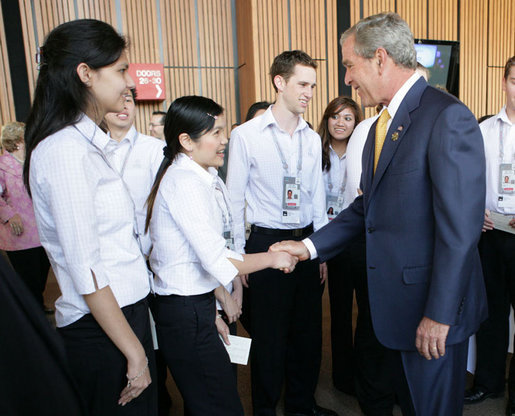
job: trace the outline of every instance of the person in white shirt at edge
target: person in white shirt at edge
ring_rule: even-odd
[[[154,364],[146,298],[149,292],[149,275],[134,232],[134,204],[119,174],[110,164],[105,151],[110,139],[99,126],[107,112],[119,112],[123,110],[126,95],[135,86],[127,71],[126,41],[109,24],[91,19],[80,19],[60,25],[49,34],[40,52],[40,68],[33,105],[26,126],[27,159],[24,169],[24,178],[32,193],[37,225],[42,244],[47,252],[62,294],[56,303],[56,323],[65,345],[72,373],[90,414],[99,415],[156,415],[156,388],[151,382]]]
[[[487,398],[504,396],[506,380],[506,360],[509,342],[509,325],[510,305],[515,306],[515,221],[515,55],[506,61],[502,82],[502,88],[506,96],[505,104],[498,114],[482,122],[480,127],[484,143],[486,162],[486,208],[482,236],[479,244],[480,254],[485,280],[489,310],[489,317],[481,326],[476,335],[477,357],[474,385],[465,392],[465,404],[473,404],[481,402]],[[511,358],[508,382],[508,402],[505,415],[515,415],[515,360]],[[499,223],[511,227],[512,233],[497,228],[493,220],[494,215]]]
[[[321,167],[321,144],[319,135],[311,130],[301,115],[305,112],[316,85],[316,64],[304,51],[285,51],[275,58],[270,70],[271,81],[277,93],[276,103],[269,107],[264,114],[245,123],[232,131],[227,182],[234,210],[236,251],[251,253],[267,250],[270,245],[286,238],[303,238],[327,224],[325,193]],[[293,278],[269,269],[243,278],[243,283],[249,286],[251,314],[250,320],[253,342],[251,353],[252,394],[254,415],[274,415],[285,381],[285,415],[335,415],[333,411],[317,406],[314,399],[320,367],[321,353],[321,297],[327,275],[327,265],[309,261],[295,270]],[[251,233],[246,244],[244,214],[251,225]],[[292,191],[293,200],[287,200],[288,190]]]
[[[144,232],[146,216],[146,202],[163,158],[164,141],[142,134],[135,129],[134,122],[136,114],[135,97],[135,90],[131,90],[130,94],[126,96],[124,108],[119,112],[106,113],[105,120],[109,133],[110,140],[106,149],[106,154],[109,161],[122,177],[135,204],[137,232],[142,252],[147,258],[151,247],[150,236]]]
[[[136,91],[131,89],[131,93],[126,96],[124,108],[121,112],[115,112],[107,113],[104,120],[109,131],[110,140],[106,148],[106,156],[112,165],[121,176],[134,202],[136,214],[137,235],[142,253],[146,259],[150,253],[151,245],[150,236],[145,231],[146,209],[146,202],[163,157],[164,140],[142,134],[136,130],[134,123],[136,115],[135,95]],[[156,369],[156,377],[154,381],[156,385],[158,397],[158,409],[160,413],[169,413],[172,403],[166,385],[167,371],[165,362],[161,352],[158,348],[157,342],[154,341]],[[149,296],[148,300],[151,310],[153,306],[153,296]],[[151,327],[155,329],[155,324],[151,318]]]
[[[276,256],[268,252],[243,256],[233,251],[232,215],[227,191],[216,169],[223,164],[227,137],[225,132],[226,122],[222,107],[210,99],[197,96],[187,96],[176,99],[171,105],[165,119],[165,157],[148,200],[147,228],[150,232],[153,247],[150,257],[150,265],[155,274],[156,312],[155,316],[159,344],[174,379],[183,397],[187,413],[191,416],[220,416],[243,415],[243,409],[238,394],[235,375],[231,367],[229,358],[218,332],[229,345],[227,326],[216,312],[215,297],[230,302],[231,297],[224,288],[239,275],[270,267],[289,272],[293,270],[297,259],[288,255]]]

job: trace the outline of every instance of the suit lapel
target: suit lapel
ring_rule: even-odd
[[[375,174],[373,174],[373,168],[369,170],[371,179],[370,195],[372,196],[374,192],[385,173],[398,147],[405,136],[411,123],[410,113],[419,106],[421,96],[428,84],[421,77],[412,87],[408,92],[401,103],[393,119],[387,132],[379,160],[377,166]],[[368,132],[375,136],[375,123],[373,127],[373,132]],[[372,154],[373,157],[373,149]]]

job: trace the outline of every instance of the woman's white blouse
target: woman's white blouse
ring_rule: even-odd
[[[153,246],[150,258],[151,267],[155,275],[154,289],[157,294],[164,295],[176,294],[186,296],[206,293],[213,290],[221,284],[226,285],[234,279],[239,271],[227,258],[242,260],[242,256],[226,248],[226,241],[223,236],[224,224],[221,205],[214,194],[221,191],[216,189],[217,183],[225,196],[225,201],[229,203],[225,186],[218,177],[215,168],[210,168],[208,172],[184,154],[180,154],[167,170],[162,180],[155,200],[150,227],[150,234]]]
[[[120,176],[108,163],[104,153],[109,137],[90,119],[84,115],[75,125],[64,128],[41,141],[32,153],[30,165],[30,184],[38,229],[42,244],[47,252],[62,294],[56,303],[56,316],[57,326],[62,327],[74,322],[90,312],[83,296],[106,286],[110,287],[120,307],[136,303],[149,293],[149,274],[134,234],[134,204]]]

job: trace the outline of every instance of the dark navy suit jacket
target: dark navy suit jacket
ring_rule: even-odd
[[[330,223],[309,238],[316,247],[321,263],[337,255],[353,237],[366,230],[368,284],[371,314],[375,333],[380,342],[391,349],[415,351],[416,330],[423,316],[451,326],[447,340],[448,345],[460,343],[476,331],[487,315],[486,296],[477,246],[484,218],[485,196],[485,159],[482,137],[475,118],[468,108],[455,98],[430,86],[421,77],[407,93],[390,125],[375,174],[373,172],[375,124],[371,128],[363,153],[361,188],[364,193]]]

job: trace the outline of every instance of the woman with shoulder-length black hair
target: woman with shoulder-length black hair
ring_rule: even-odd
[[[32,193],[37,225],[42,244],[48,254],[62,294],[56,303],[56,319],[58,330],[64,341],[72,372],[91,415],[157,415],[155,389],[150,385],[154,362],[146,299],[149,289],[149,275],[134,233],[134,210],[132,200],[118,173],[109,165],[107,157],[109,138],[99,126],[107,112],[121,112],[126,96],[135,85],[127,72],[126,41],[109,25],[98,20],[84,19],[62,24],[50,32],[40,52],[40,68],[33,105],[27,123],[25,139],[27,150],[24,178]]]
[[[223,164],[225,149],[228,141],[225,133],[226,123],[222,107],[209,98],[195,96],[180,97],[172,103],[166,116],[164,130],[166,141],[165,156],[148,200],[147,230],[149,227],[153,248],[150,257],[150,265],[155,274],[156,309],[155,317],[159,344],[172,375],[184,399],[189,416],[223,416],[244,415],[238,395],[235,374],[231,367],[229,358],[218,333],[228,342],[228,328],[216,311],[215,297],[223,301],[223,296],[229,296],[224,286],[229,285],[237,276],[270,267],[291,271],[298,260],[285,253],[261,253],[241,255],[233,251],[232,218],[227,190],[215,169]]]

